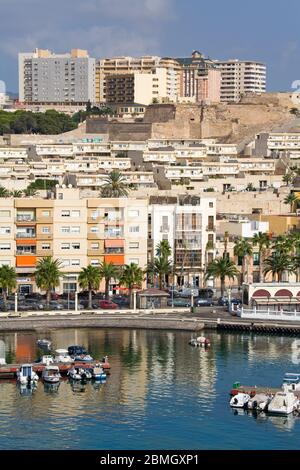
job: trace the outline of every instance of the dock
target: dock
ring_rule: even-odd
[[[236,388],[232,388],[230,391],[230,395],[233,396],[238,394],[239,393],[244,393],[250,395],[251,398],[258,394],[274,395],[278,392],[282,392],[282,388],[275,388],[259,386],[248,386],[240,385],[240,386]],[[300,391],[293,391],[294,395],[299,399],[300,399]]]
[[[67,375],[68,371],[73,367],[93,368],[99,363],[95,362],[87,362],[59,363],[49,364],[58,366],[60,371],[61,375]],[[7,379],[16,378],[19,370],[22,364],[8,364],[6,365],[0,365],[0,379]],[[36,372],[41,377],[42,373],[46,366],[45,364],[35,363],[31,363],[33,367],[34,372]],[[102,363],[102,368],[106,374],[110,374],[110,363]]]

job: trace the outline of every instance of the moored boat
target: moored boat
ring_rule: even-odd
[[[42,378],[44,382],[53,383],[57,383],[59,382],[61,377],[59,369],[59,367],[55,365],[47,365],[43,371],[42,374]]]
[[[92,370],[92,378],[96,380],[105,380],[107,376],[102,367],[101,367],[97,364]]]
[[[250,395],[243,393],[238,393],[231,398],[230,402],[230,406],[234,408],[246,408],[248,403],[250,399]]]
[[[286,387],[287,390],[292,391],[300,391],[300,373],[286,373],[283,380],[282,388]]]
[[[90,356],[85,348],[81,346],[76,345],[74,346],[69,346],[68,349],[68,353],[75,362],[92,362],[93,360],[94,359]]]
[[[258,393],[253,397],[249,400],[247,405],[248,409],[260,411],[266,411],[270,402],[272,398],[271,395],[264,394],[262,393]]]
[[[57,349],[55,352],[56,354],[54,358],[54,362],[57,363],[72,363],[73,361],[73,360],[68,353],[68,350],[64,349]]]
[[[283,391],[277,392],[271,401],[268,406],[268,413],[282,415],[287,416],[298,408],[299,402],[298,398],[294,394],[294,393],[290,391],[285,387]]]
[[[17,380],[20,384],[24,385],[28,384],[37,383],[38,381],[38,376],[33,370],[32,364],[22,364],[17,374]]]
[[[86,380],[90,380],[92,378],[92,374],[90,370],[86,368],[78,367],[73,367],[68,371],[67,375],[71,378],[70,379],[77,381],[82,380],[82,381]]]
[[[44,339],[41,339],[37,340],[37,343],[39,347],[44,348],[50,349],[51,347],[52,342],[50,340]]]
[[[190,345],[197,347],[209,347],[210,345],[210,340],[207,338],[203,336],[202,336],[195,338],[191,338],[191,340],[189,342]]]

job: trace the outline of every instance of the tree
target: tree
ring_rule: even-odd
[[[254,235],[252,242],[253,242],[253,246],[258,246],[259,256],[259,272],[260,282],[264,282],[263,269],[263,261],[266,253],[266,249],[269,248],[270,244],[270,239],[268,234],[266,233],[259,232]]]
[[[247,240],[243,238],[238,238],[235,243],[234,250],[234,255],[242,259],[242,276],[241,283],[244,282],[246,274],[247,262],[248,257],[252,255],[252,248],[251,243]]]
[[[277,281],[280,282],[282,281],[282,276],[285,271],[289,272],[288,273],[296,271],[296,268],[290,256],[289,256],[284,253],[275,252],[264,261],[264,273],[267,274],[271,271],[272,275],[273,281],[276,281],[276,275],[277,277]]]
[[[285,174],[282,178],[283,182],[287,183],[286,184],[286,186],[290,186],[288,185],[293,181],[294,177],[293,173],[291,172],[289,172]]]
[[[100,264],[99,269],[100,276],[100,280],[104,279],[105,281],[105,299],[108,300],[109,298],[109,288],[110,280],[113,279],[117,279],[119,275],[119,270],[115,264],[111,263],[106,263],[105,261]]]
[[[122,271],[120,279],[120,284],[123,285],[128,288],[129,297],[130,303],[130,308],[132,308],[132,292],[135,287],[141,287],[143,282],[144,274],[143,270],[137,265],[134,263],[132,263],[128,265],[125,265]]]
[[[156,249],[156,256],[161,257],[165,259],[167,259],[171,256],[172,252],[171,247],[168,241],[169,240],[163,240],[157,244]]]
[[[286,204],[290,204],[290,212],[294,212],[294,210],[296,202],[298,202],[299,198],[298,197],[295,193],[290,193],[289,195],[285,197],[284,202]]]
[[[208,264],[206,271],[205,279],[207,280],[211,277],[215,278],[213,279],[219,278],[221,283],[221,296],[223,297],[225,289],[225,283],[226,277],[233,280],[239,273],[237,268],[234,262],[228,258],[222,258],[217,258]]]
[[[37,195],[38,193],[38,191],[34,188],[29,185],[24,191],[24,195],[27,197],[32,197]]]
[[[16,278],[17,278],[15,269],[12,267],[6,265],[2,265],[0,268],[0,286],[2,290],[3,300],[5,309],[7,306],[7,296],[12,290],[12,289],[16,288]]]
[[[147,268],[147,272],[152,275],[158,275],[159,283],[159,288],[162,289],[166,282],[166,275],[170,274],[174,271],[173,270],[171,262],[167,259],[163,257],[155,257],[154,260],[149,263]]]
[[[100,285],[101,277],[99,268],[95,266],[90,265],[85,268],[82,268],[78,278],[79,284],[82,289],[87,289],[89,293],[88,308],[91,309],[92,307],[92,291],[94,290],[98,290]]]
[[[0,198],[6,198],[10,196],[10,192],[5,188],[2,186],[0,186]]]
[[[47,308],[49,308],[51,293],[52,290],[59,285],[60,279],[63,275],[60,269],[61,267],[61,262],[57,259],[54,260],[51,256],[49,256],[39,260],[37,266],[35,274],[36,284],[42,290],[46,291],[46,300]]]
[[[114,198],[127,197],[129,192],[127,183],[125,179],[118,170],[113,170],[105,180],[105,182],[101,189],[100,193],[100,197],[107,198]]]

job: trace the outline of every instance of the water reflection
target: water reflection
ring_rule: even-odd
[[[255,335],[206,332],[211,341],[211,348],[194,348],[188,345],[190,334],[182,332],[146,331],[141,330],[67,329],[35,333],[29,332],[0,334],[0,355],[4,352],[7,363],[17,361],[22,363],[35,361],[40,352],[35,341],[42,337],[52,340],[53,349],[65,348],[74,344],[84,345],[93,357],[99,359],[108,354],[111,366],[111,374],[104,383],[92,381],[86,383],[63,380],[57,384],[44,384],[40,381],[36,389],[17,386],[15,381],[0,381],[0,448],[13,448],[17,436],[22,435],[22,428],[30,426],[31,431],[14,448],[140,448],[165,448],[199,448],[199,442],[206,448],[232,448],[232,435],[238,448],[248,448],[255,434],[255,448],[268,445],[267,436],[272,436],[272,445],[296,445],[296,432],[300,418],[292,416],[286,418],[255,414],[241,410],[230,410],[228,393],[234,380],[239,380],[246,384],[280,386],[283,374],[291,369],[290,352],[293,339]],[[283,437],[285,432],[294,439],[277,444],[276,437],[277,430]],[[48,425],[46,434],[43,425],[46,421]],[[251,432],[244,431],[252,425]]]

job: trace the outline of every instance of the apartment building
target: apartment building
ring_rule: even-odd
[[[215,250],[216,218],[216,199],[212,197],[183,196],[173,197],[150,196],[149,217],[149,258],[154,258],[157,245],[163,240],[168,240],[172,251],[171,260],[174,265],[174,272],[175,274],[174,285],[185,285],[202,286],[204,282],[203,275],[203,270],[206,264],[210,262],[214,257]]]
[[[73,49],[71,53],[63,54],[56,54],[48,50],[37,49],[32,53],[19,53],[19,101],[27,103],[85,103],[89,101],[95,102],[95,59],[89,57],[87,51],[78,49]]]
[[[248,93],[264,93],[266,90],[266,66],[262,63],[254,61],[243,61],[235,59],[234,60],[224,61],[215,61],[215,63],[218,67],[221,73],[221,102],[239,102],[242,96]]]
[[[104,102],[117,104],[122,103],[127,103],[150,104],[153,98],[176,101],[179,93],[180,81],[180,66],[174,59],[155,56],[144,56],[139,58],[131,57],[117,57],[98,60],[96,64],[95,84],[96,90],[96,102]],[[117,96],[113,92],[112,88],[117,88],[119,92],[125,81],[126,85],[122,95],[126,95],[127,99],[123,98],[122,101],[113,101]],[[127,92],[134,86],[136,95]],[[117,76],[124,76],[125,80],[123,83],[121,79],[117,80]],[[148,76],[153,74],[155,75],[154,80]],[[108,80],[110,76],[114,76],[114,80]],[[149,102],[149,94],[153,95]],[[153,91],[159,91],[159,93],[153,93]],[[148,96],[147,100],[144,96]]]
[[[103,261],[110,262],[118,266],[131,263],[135,263],[144,268],[147,263],[148,205],[147,199],[128,198],[112,199],[80,198],[79,189],[68,187],[57,187],[54,195],[49,198],[10,198],[0,200],[0,263],[16,267],[18,287],[21,292],[31,292],[37,289],[35,284],[34,277],[37,261],[44,256],[50,256],[61,261],[61,269],[64,275],[58,288],[59,292],[75,291],[78,287],[78,276],[82,268],[90,264],[97,266]],[[117,279],[112,287],[116,287]]]
[[[204,57],[199,51],[193,51],[191,58],[177,58],[176,61],[181,65],[180,86],[180,96],[182,101],[191,101],[203,103],[215,103],[220,102],[221,78],[221,73],[218,69],[213,61]]]
[[[295,132],[293,133],[288,132],[282,133],[277,133],[273,132],[271,133],[263,133],[257,134],[255,139],[254,146],[254,155],[258,157],[271,157],[273,158],[286,157],[292,160],[296,160],[300,159],[300,133]]]

